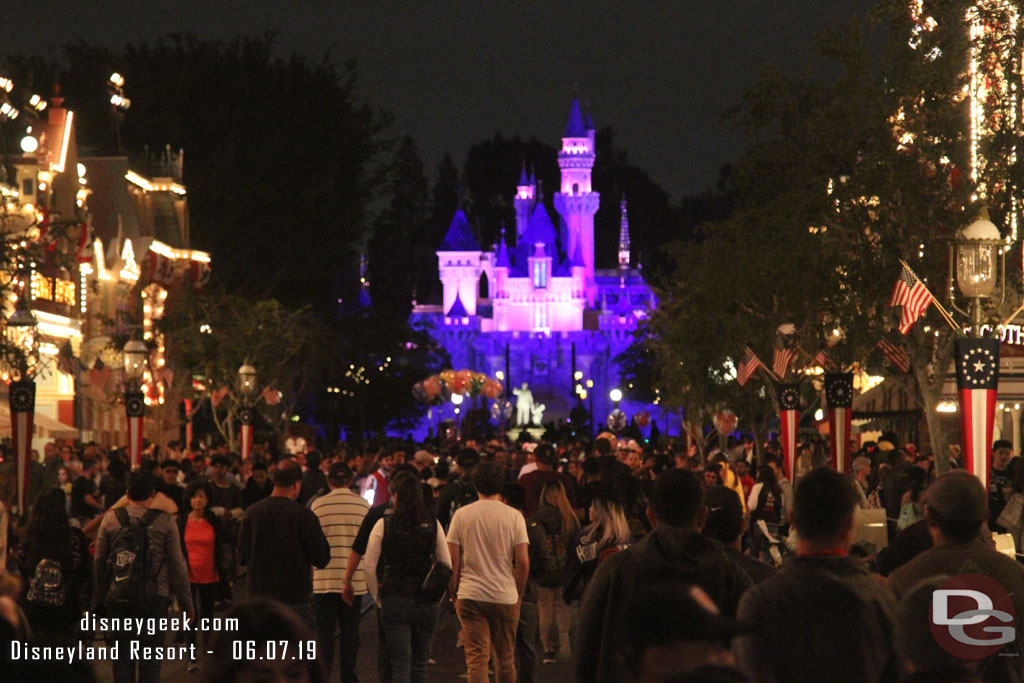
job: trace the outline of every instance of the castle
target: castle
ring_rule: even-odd
[[[536,179],[523,168],[514,196],[516,240],[511,247],[503,229],[499,243],[486,251],[480,246],[462,209],[457,210],[437,251],[439,274],[443,287],[442,305],[414,305],[410,323],[427,329],[451,356],[454,369],[470,369],[503,379],[511,389],[527,384],[536,402],[545,405],[544,421],[565,420],[583,396],[598,425],[614,407],[608,393],[619,386],[619,368],[613,359],[630,345],[639,322],[656,303],[638,267],[632,267],[626,199],[620,201],[620,225],[617,266],[598,270],[595,261],[594,217],[602,199],[590,180],[595,159],[595,131],[591,117],[574,98],[558,155],[561,174],[560,190],[553,197],[558,229],[540,196]]]

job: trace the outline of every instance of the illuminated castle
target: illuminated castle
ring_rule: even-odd
[[[613,359],[629,345],[638,322],[654,304],[653,294],[641,276],[640,269],[631,267],[626,199],[620,202],[620,230],[617,268],[597,269],[595,262],[594,216],[600,206],[600,196],[592,187],[591,174],[595,158],[595,131],[589,112],[585,117],[577,100],[573,101],[558,157],[561,174],[560,191],[553,196],[558,228],[547,210],[534,176],[523,170],[515,190],[516,244],[510,247],[503,229],[499,243],[490,250],[482,250],[462,209],[457,210],[436,254],[444,293],[441,305],[415,305],[411,316],[412,324],[427,328],[452,357],[453,367],[474,369],[492,376],[504,376],[511,387],[527,383],[537,402],[546,404],[545,421],[566,418],[582,388],[593,403],[595,418],[600,423],[612,407],[607,392],[619,385],[619,369]]]

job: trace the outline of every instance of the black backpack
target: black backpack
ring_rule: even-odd
[[[63,569],[61,564],[58,560],[50,558],[43,558],[38,563],[29,585],[26,597],[27,602],[50,607],[64,607],[67,595],[67,586],[63,578]]]
[[[107,563],[107,571],[110,581],[105,600],[107,606],[125,608],[143,606],[157,596],[157,569],[153,567],[153,562],[150,551],[148,527],[162,511],[150,509],[140,518],[131,517],[125,508],[117,508],[115,514],[120,526],[112,535]]]

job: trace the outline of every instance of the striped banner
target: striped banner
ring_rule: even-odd
[[[782,445],[787,477],[792,481],[795,473],[796,455],[796,441],[798,429],[800,396],[799,384],[777,384],[777,393],[779,405],[780,439]]]
[[[29,504],[28,495],[30,472],[36,386],[30,378],[11,382],[9,386],[9,401],[11,420],[12,444],[15,452],[17,485],[17,512],[23,518],[27,516]]]
[[[830,451],[832,468],[839,472],[847,472],[850,466],[848,455],[849,444],[852,426],[853,373],[826,373],[824,380],[825,392],[828,409],[828,419],[830,434]]]
[[[129,465],[133,471],[141,466],[141,459],[144,430],[145,408],[145,396],[143,392],[137,391],[126,391],[125,396],[125,404],[128,432]]]
[[[961,432],[963,440],[964,469],[978,477],[987,489],[988,483],[988,461],[992,440],[999,374],[1000,341],[996,339],[971,338],[954,340],[954,359],[956,366],[957,385],[960,403]]]

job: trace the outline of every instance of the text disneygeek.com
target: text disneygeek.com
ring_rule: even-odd
[[[196,646],[182,644],[167,646],[153,644],[149,637],[144,644],[139,641],[140,637],[179,631],[215,632],[222,631],[237,631],[239,627],[238,619],[224,618],[204,618],[197,621],[186,616],[168,618],[102,617],[86,612],[79,624],[82,634],[105,632],[110,636],[110,640],[103,644],[92,645],[81,642],[74,646],[40,646],[21,641],[11,641],[10,646],[10,657],[12,661],[56,661],[70,663],[78,661],[113,660],[119,659],[126,654],[129,659],[142,661],[155,660],[176,660],[197,659]]]

